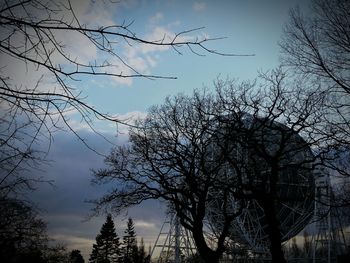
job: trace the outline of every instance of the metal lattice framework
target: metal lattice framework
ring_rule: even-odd
[[[266,151],[273,155],[275,151],[279,151],[280,144],[284,136],[289,136],[288,142],[284,145],[282,157],[279,163],[283,170],[278,179],[277,188],[278,203],[276,204],[277,216],[279,222],[283,242],[294,236],[298,233],[307,225],[313,214],[314,206],[314,178],[312,168],[313,154],[303,139],[296,133],[287,127],[279,123],[257,119],[249,116],[245,120],[245,128],[252,130],[254,129],[255,135],[255,141],[251,143],[264,145]],[[235,219],[231,228],[231,238],[235,243],[249,251],[253,254],[269,254],[269,239],[268,239],[266,218],[258,200],[250,199],[243,210],[242,214]],[[237,148],[232,159],[236,158],[237,162],[244,162],[245,169],[250,171],[246,177],[243,176],[243,180],[253,180],[253,188],[263,187],[261,177],[269,173],[269,168],[265,161],[254,153],[247,142],[242,144],[238,142],[245,140],[244,134],[241,134],[233,129],[226,132],[235,133],[230,136],[235,139],[233,148]],[[220,198],[220,192],[216,192],[212,194],[218,197],[211,202],[208,214],[209,221],[213,223],[213,229],[221,227],[222,218],[219,211],[222,205]],[[224,173],[234,177],[236,172],[226,166]],[[235,199],[232,195],[231,202],[232,210],[237,209]]]
[[[168,262],[179,263],[183,261],[182,259],[194,256],[196,253],[196,249],[191,233],[181,225],[177,217],[175,212],[172,211],[167,214],[167,219],[164,221],[156,240],[153,248],[151,252],[151,258],[158,256],[157,262],[159,263]]]
[[[334,196],[332,185],[330,181],[330,175],[326,169],[318,169],[316,176],[315,203],[315,207],[313,227],[316,231],[315,235],[312,236],[311,241],[313,245],[310,248],[308,257],[313,259],[313,262],[326,262],[328,263],[337,261],[337,255],[345,255],[347,247],[344,231],[346,223],[342,222],[343,218],[341,217],[339,207],[332,207]]]

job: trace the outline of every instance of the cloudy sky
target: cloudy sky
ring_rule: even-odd
[[[176,80],[125,79],[102,77],[85,77],[75,85],[82,90],[87,102],[104,112],[116,114],[123,118],[143,116],[150,106],[161,103],[166,96],[181,92],[190,94],[194,89],[212,85],[217,76],[235,78],[240,80],[255,79],[259,70],[264,71],[277,67],[279,60],[278,42],[281,36],[283,26],[288,20],[288,10],[298,4],[303,8],[307,8],[307,2],[300,0],[233,0],[221,1],[131,0],[113,4],[106,1],[97,1],[93,6],[89,2],[73,0],[74,7],[82,22],[89,24],[116,24],[133,22],[130,28],[140,37],[157,40],[181,31],[202,27],[203,29],[189,33],[184,37],[192,38],[205,36],[211,38],[221,37],[225,38],[208,43],[208,47],[223,53],[246,54],[254,54],[254,56],[239,57],[235,56],[220,56],[206,53],[202,50],[196,50],[206,56],[195,55],[185,48],[181,49],[182,55],[171,49],[137,45],[130,46],[120,45],[117,52],[133,67],[141,73],[177,77]],[[103,158],[86,148],[73,134],[56,132],[48,157],[50,164],[44,167],[42,172],[34,172],[55,181],[54,186],[42,185],[31,195],[43,211],[43,217],[47,221],[50,235],[58,241],[67,244],[69,249],[78,249],[82,251],[86,261],[96,235],[105,219],[98,216],[88,221],[84,221],[92,206],[84,201],[101,196],[108,188],[92,186],[89,182],[92,178],[90,169],[95,169],[103,166]],[[164,218],[163,205],[157,202],[149,202],[130,210],[128,215],[123,215],[115,220],[118,233],[122,236],[125,225],[125,219],[130,215],[134,219],[138,236],[144,237],[146,246],[153,244]],[[66,39],[72,51],[83,61],[100,59],[101,54],[84,40],[73,36]],[[72,118],[75,127],[100,153],[107,154],[112,146],[85,128],[87,127],[77,119]],[[126,128],[118,126],[118,136],[114,125],[104,122],[96,122],[96,129],[118,144],[122,143],[127,139]],[[126,72],[129,70],[120,68]]]

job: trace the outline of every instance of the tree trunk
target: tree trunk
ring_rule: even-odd
[[[213,250],[209,247],[208,247],[203,234],[202,228],[197,226],[194,230],[193,232],[193,236],[196,246],[199,255],[201,259],[204,263],[219,263],[219,260],[222,255],[222,253],[216,253],[218,252]]]
[[[285,260],[284,253],[282,249],[282,236],[279,229],[279,222],[276,216],[276,212],[275,207],[273,200],[264,200],[261,204],[264,211],[267,222],[268,227],[267,229],[270,242],[270,251],[272,258],[272,262],[279,263],[286,263],[287,261]]]

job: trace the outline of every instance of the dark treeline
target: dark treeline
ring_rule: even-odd
[[[55,244],[54,240],[49,237],[46,228],[46,223],[39,217],[38,213],[34,207],[26,202],[14,199],[1,199],[0,204],[0,262],[13,263],[84,263],[85,261],[79,250],[68,251],[65,245],[61,244]],[[143,238],[138,242],[132,218],[128,219],[126,228],[120,241],[115,229],[111,215],[108,215],[105,222],[102,227],[100,232],[97,236],[88,262],[93,263],[146,263],[150,262],[150,258],[145,249]]]
[[[0,262],[13,263],[83,263],[84,260],[79,250],[74,250],[69,253],[64,245],[54,244],[47,233],[46,224],[38,215],[38,213],[34,207],[29,203],[21,200],[8,198],[0,198]]]

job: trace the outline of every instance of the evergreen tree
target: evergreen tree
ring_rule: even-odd
[[[115,263],[119,262],[120,251],[120,247],[119,238],[116,233],[113,221],[111,215],[108,215],[105,222],[96,238],[96,244],[93,245],[93,249],[89,260],[90,263]]]
[[[95,263],[97,262],[98,254],[98,248],[96,244],[93,244],[93,248],[91,253],[90,255],[89,262],[91,263]]]
[[[144,241],[142,237],[140,243],[140,244],[138,248],[138,258],[137,263],[143,263],[145,262],[146,254],[144,245]]]
[[[138,251],[136,235],[132,218],[129,218],[127,223],[127,227],[124,233],[126,234],[123,237],[123,253],[122,257],[123,259],[123,263],[137,263],[138,261]]]

